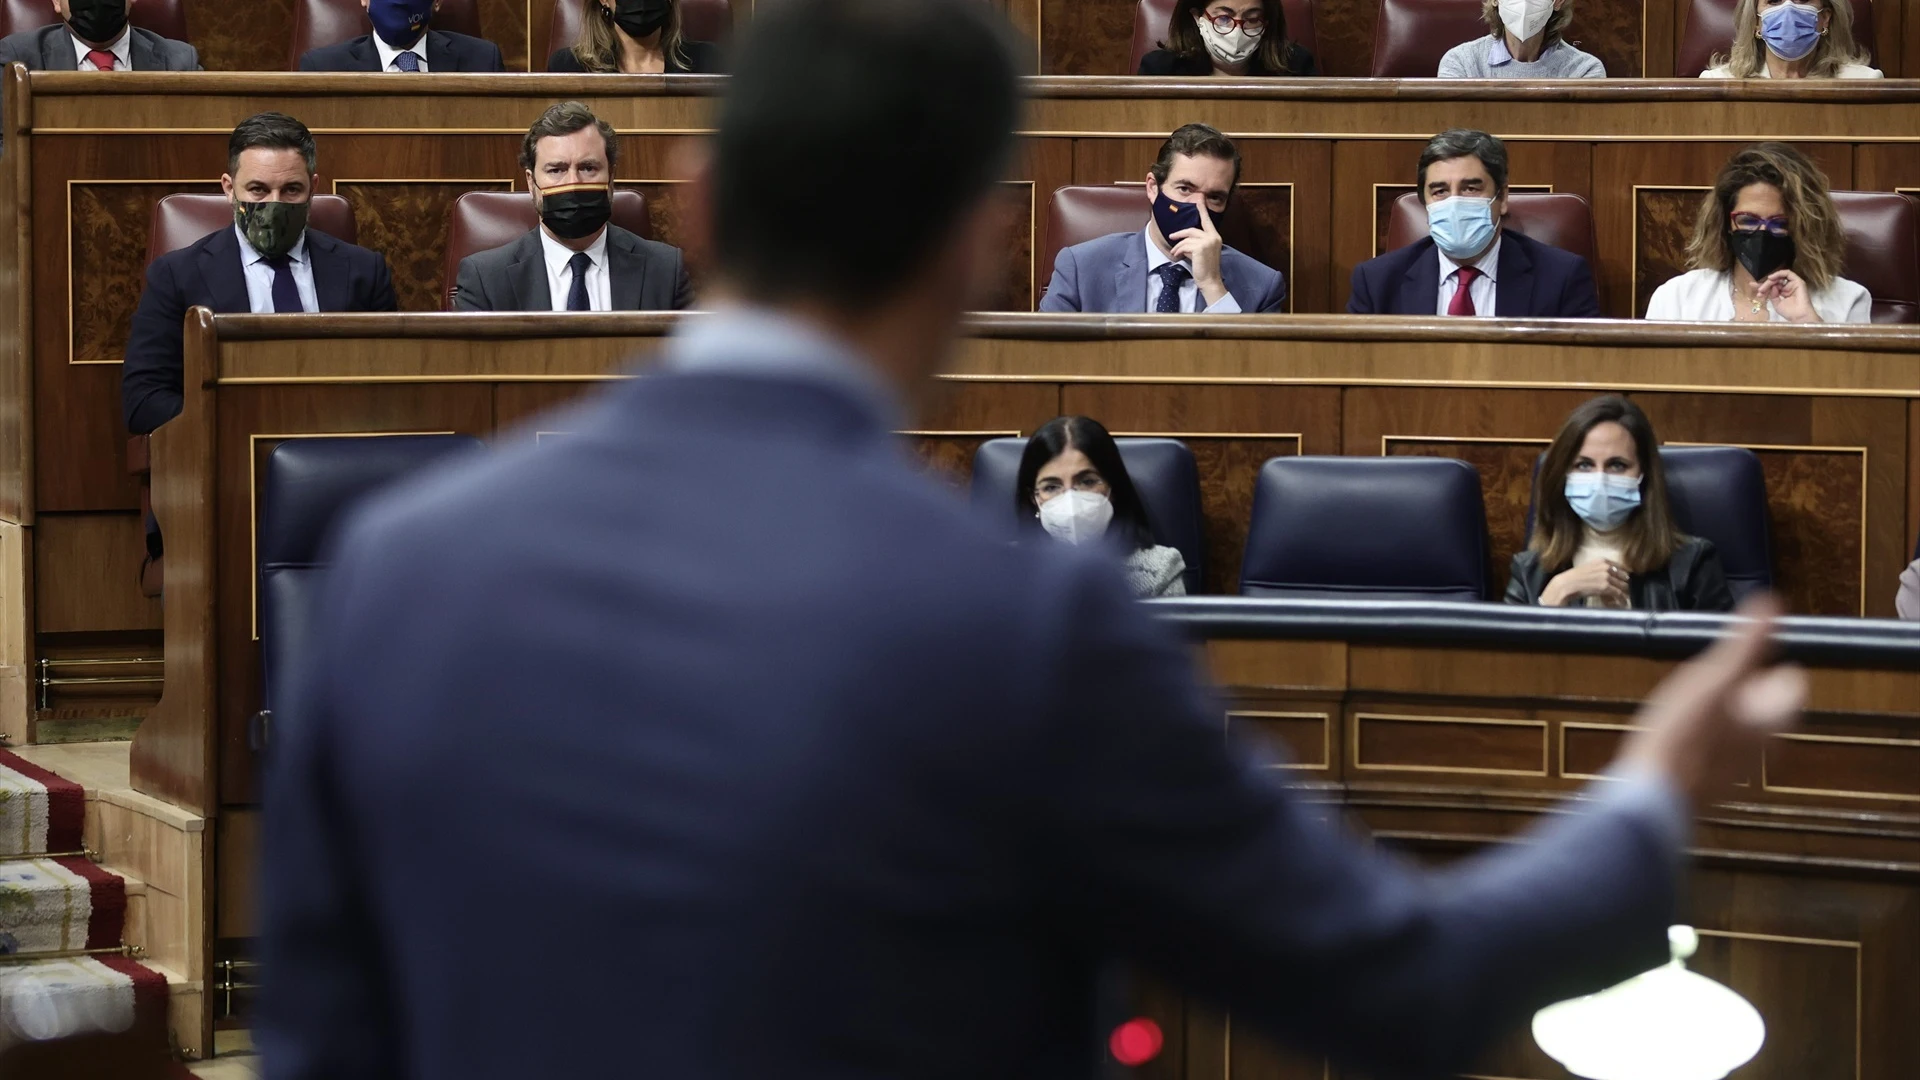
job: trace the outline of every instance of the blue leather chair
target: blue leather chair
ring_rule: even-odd
[[[1150,523],[1159,542],[1178,549],[1186,562],[1185,584],[1188,594],[1199,594],[1203,578],[1204,534],[1197,470],[1191,450],[1180,440],[1161,438],[1115,438],[1121,457],[1146,509]],[[972,503],[993,519],[1010,520],[1020,461],[1028,439],[1004,438],[986,441],[975,453],[971,490]]]
[[[1479,471],[1461,460],[1427,457],[1302,457],[1273,458],[1262,465],[1254,495],[1251,524],[1241,572],[1241,595],[1313,599],[1482,601],[1488,597],[1488,541]]]
[[[263,696],[270,716],[276,675],[283,675],[308,642],[312,615],[323,588],[326,544],[341,513],[359,499],[403,475],[449,455],[479,448],[480,440],[468,435],[398,435],[286,439],[269,455],[256,527],[260,614],[259,633],[263,667]],[[257,747],[264,733],[254,732]]]

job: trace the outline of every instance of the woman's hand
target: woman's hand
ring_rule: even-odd
[[[1630,604],[1628,592],[1629,576],[1626,570],[1616,563],[1601,557],[1563,572],[1551,579],[1542,594],[1540,603],[1545,606],[1567,606],[1575,601],[1590,596],[1600,597],[1608,606],[1625,608]]]
[[[1761,282],[1757,290],[1760,297],[1771,303],[1775,310],[1789,322],[1800,323],[1823,322],[1811,304],[1810,291],[1803,279],[1790,269],[1782,269],[1770,275]]]

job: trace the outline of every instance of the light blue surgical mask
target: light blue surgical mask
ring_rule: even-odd
[[[1455,196],[1428,204],[1427,211],[1431,235],[1440,250],[1455,261],[1465,261],[1481,255],[1494,240],[1495,228],[1491,199],[1465,196]]]
[[[1817,6],[1789,2],[1765,10],[1761,17],[1761,36],[1770,52],[1784,61],[1797,61],[1807,56],[1816,48],[1821,36],[1818,24],[1821,12]]]
[[[1587,473],[1569,473],[1566,478],[1564,490],[1567,501],[1578,516],[1597,532],[1610,532],[1619,527],[1642,503],[1641,478],[1612,474],[1591,472]]]

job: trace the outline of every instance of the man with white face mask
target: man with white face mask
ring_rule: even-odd
[[[1472,317],[1599,318],[1600,312],[1591,269],[1584,258],[1503,228],[1507,208],[1508,155],[1501,141],[1483,132],[1455,129],[1431,139],[1419,160],[1417,187],[1427,210],[1430,236],[1361,264],[1354,269],[1348,313]]]
[[[1572,0],[1483,0],[1483,18],[1489,28],[1489,35],[1457,46],[1445,53],[1438,70],[1438,78],[1606,78],[1603,62],[1565,41],[1563,36],[1572,19]]]

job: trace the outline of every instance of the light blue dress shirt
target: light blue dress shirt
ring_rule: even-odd
[[[236,223],[234,228],[239,241],[251,312],[258,314],[274,314],[273,287],[275,271],[248,241],[244,233]],[[306,237],[304,232],[289,253],[291,269],[304,311],[311,313],[320,311],[311,263],[307,256]]]
[[[1242,308],[1230,292],[1215,303],[1201,308],[1198,286],[1190,272],[1180,286],[1178,310],[1183,313],[1229,314],[1242,313]],[[1147,250],[1147,290],[1145,311],[1151,313],[1157,311],[1157,302],[1164,289],[1163,279],[1156,272],[1159,267],[1173,261],[1155,244],[1149,229],[1144,231]],[[1190,261],[1181,260],[1182,264],[1191,269]]]

